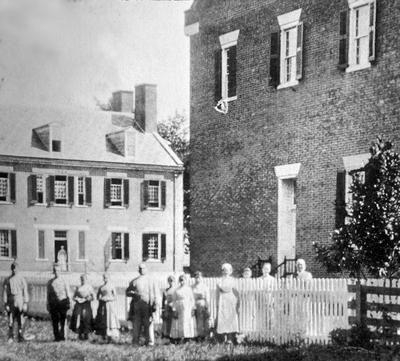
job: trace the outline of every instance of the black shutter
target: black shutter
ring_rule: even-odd
[[[87,206],[91,206],[92,202],[92,180],[90,177],[86,177],[85,180],[85,202]]]
[[[142,191],[142,209],[147,209],[148,207],[148,187],[149,181],[145,181],[143,182],[142,183],[141,189]]]
[[[29,204],[34,204],[38,202],[37,191],[37,176],[33,174],[28,176],[28,190]]]
[[[347,68],[348,64],[348,11],[346,10],[340,12],[339,35],[339,67],[343,69]]]
[[[369,32],[369,61],[374,61],[375,59],[375,46],[376,40],[375,42],[376,32],[375,28],[376,26],[376,4],[373,0],[370,4],[370,11]]]
[[[124,179],[123,182],[123,193],[124,191],[123,198],[124,207],[128,208],[129,206],[129,179]]]
[[[104,181],[104,207],[107,208],[111,206],[111,181],[109,178],[105,178]]]
[[[124,246],[123,244],[124,250],[124,259],[127,260],[129,259],[129,233],[124,233]]]
[[[15,203],[16,201],[16,190],[15,177],[15,173],[9,173],[8,178],[9,178],[10,192],[10,202]]]
[[[111,233],[111,255],[112,259],[116,259],[116,246],[115,241],[116,235],[115,233]]]
[[[47,179],[47,195],[48,203],[51,205],[53,205],[55,200],[55,185],[54,187],[55,181],[55,177],[53,176],[49,176]]]
[[[166,259],[166,234],[161,234],[161,260],[163,263]]]
[[[336,192],[336,209],[335,228],[339,228],[344,225],[345,221],[346,213],[346,172],[344,171],[338,171],[337,173]]]
[[[68,178],[68,203],[72,206],[74,202],[74,177],[70,176]]]
[[[166,206],[166,182],[164,181],[162,181],[160,182],[161,186],[161,206],[164,210]]]
[[[297,27],[297,41],[296,62],[296,79],[300,79],[302,78],[303,70],[303,24],[301,21]]]
[[[17,239],[16,230],[11,230],[11,257],[15,259],[16,257],[17,259]]]
[[[228,98],[236,96],[236,90],[237,84],[236,80],[237,68],[237,46],[232,46],[227,49],[227,62],[228,84]]]
[[[149,256],[148,252],[149,240],[149,234],[143,234],[142,239],[142,257],[143,261],[145,261],[147,260]]]
[[[269,70],[270,76],[269,85],[276,87],[279,85],[280,81],[280,41],[279,32],[273,32],[275,33],[271,33],[270,44],[270,72]]]
[[[222,78],[221,80],[222,74],[222,54],[221,49],[219,49],[215,51],[214,60],[214,65],[215,87],[214,100],[216,104],[222,97]]]

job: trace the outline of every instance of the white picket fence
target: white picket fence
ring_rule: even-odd
[[[266,341],[278,344],[293,343],[302,340],[307,343],[329,343],[329,331],[337,328],[348,328],[348,308],[349,294],[347,289],[348,279],[314,279],[310,281],[305,281],[293,279],[286,279],[267,282],[261,279],[236,279],[236,286],[239,296],[240,307],[239,312],[239,324],[240,330],[249,340],[258,341]],[[29,305],[30,313],[40,315],[46,314],[46,283],[50,277],[27,277],[31,299]],[[121,320],[126,320],[130,300],[125,297],[125,291],[130,280],[120,278],[110,277],[117,290],[116,309]],[[204,283],[210,288],[210,305],[211,323],[215,320],[217,307],[216,292],[216,284],[219,278],[205,278]],[[166,287],[166,279],[154,279],[161,291]],[[98,287],[101,283],[101,277],[97,276],[91,279],[93,286]],[[77,279],[70,280],[72,290],[77,286]],[[155,319],[156,325],[160,326],[160,315],[158,314]],[[97,308],[97,301],[93,301],[93,308],[95,312]]]

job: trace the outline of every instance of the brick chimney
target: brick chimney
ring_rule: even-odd
[[[157,85],[153,84],[142,84],[135,86],[135,119],[141,128],[146,132],[157,132]]]
[[[124,91],[120,90],[112,93],[112,111],[119,112],[132,113],[133,111],[133,92],[131,91]]]

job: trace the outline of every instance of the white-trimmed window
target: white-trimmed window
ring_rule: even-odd
[[[129,259],[129,233],[116,232],[112,232],[111,235],[111,259],[114,260],[125,260]]]
[[[370,67],[371,61],[375,60],[375,35],[376,13],[376,0],[348,0],[349,4],[348,20],[345,16],[341,17],[341,21],[348,21],[348,66],[346,71],[349,72]],[[343,33],[344,26],[341,26],[341,33]]]
[[[162,233],[158,233],[154,232],[155,233],[144,233],[142,240],[142,255],[143,261],[164,261],[166,258],[166,234]]]
[[[8,173],[0,172],[0,202],[15,202],[15,174],[13,173]]]
[[[239,33],[239,29],[231,32],[224,34],[219,37],[221,48],[221,50],[216,58],[217,63],[216,78],[216,96],[217,100],[222,99],[229,101],[237,99],[237,81],[236,77],[237,71],[237,44]]]
[[[105,178],[105,185],[104,189],[105,191],[104,195],[105,205],[106,208],[113,207],[122,207],[122,206],[127,208],[129,205],[129,179],[115,178]]]
[[[44,204],[46,203],[45,192],[45,176],[43,175],[37,175],[36,178],[36,187],[37,203],[40,204]]]
[[[77,205],[82,206],[91,206],[92,200],[92,186],[91,177],[88,177],[80,176],[76,178],[77,180],[76,188],[77,190],[76,198],[77,200]]]
[[[302,58],[303,36],[303,24],[300,20],[301,13],[301,9],[300,9],[278,16],[278,21],[280,28],[280,69],[278,89],[297,85],[302,76]]]
[[[5,229],[0,229],[0,259],[3,258],[16,258],[17,254],[16,232],[15,230]]]
[[[67,177],[65,176],[61,176],[57,175],[56,177],[55,175],[54,186],[54,198],[55,204],[67,204],[68,202],[68,185]]]
[[[143,193],[143,209],[164,209],[166,205],[166,182],[157,180],[145,180],[142,185],[143,189],[142,191]]]

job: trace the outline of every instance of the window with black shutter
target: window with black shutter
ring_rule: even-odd
[[[335,222],[335,228],[339,228],[345,224],[346,212],[346,171],[337,171],[336,190],[336,200],[335,205],[336,209]]]
[[[226,70],[227,94],[227,98],[231,98],[236,96],[236,84],[237,62],[237,48],[236,46],[232,46],[226,49],[226,55],[227,61],[226,59],[227,66],[226,64],[227,69]]]
[[[343,69],[345,69],[348,65],[348,11],[346,10],[340,12],[339,23],[339,67]]]
[[[92,181],[91,177],[86,177],[85,180],[85,190],[86,204],[87,206],[91,206],[92,202]]]
[[[68,178],[68,204],[72,206],[74,202],[74,177],[70,176]]]
[[[123,202],[124,207],[128,208],[129,206],[129,181],[128,179],[124,179],[123,182]]]
[[[222,59],[221,54],[222,54],[220,49],[219,49],[215,51],[214,58],[214,72],[215,82],[214,99],[215,103],[219,103],[218,102],[222,97]]]
[[[129,255],[129,233],[124,233],[124,259],[127,260],[128,260],[130,256]]]
[[[37,179],[36,175],[32,174],[30,175],[29,175],[27,179],[28,183],[28,195],[29,199],[28,200],[30,205],[32,205],[38,203],[37,190]]]
[[[166,205],[166,183],[165,181],[161,181],[161,205],[162,209],[165,209]]]
[[[272,32],[270,38],[270,70],[269,68],[270,79],[269,84],[274,87],[278,86],[280,82],[280,43],[279,32]]]
[[[11,230],[11,257],[15,259],[17,258],[17,235],[16,230]]]
[[[51,205],[53,205],[55,201],[55,176],[48,176],[47,179],[47,184],[46,189],[47,187],[47,192],[48,203]]]
[[[111,179],[105,178],[104,181],[104,207],[107,208],[111,206]]]
[[[161,233],[146,233],[142,235],[142,257],[144,261],[152,260],[159,261],[164,261],[166,257],[166,235]]]

